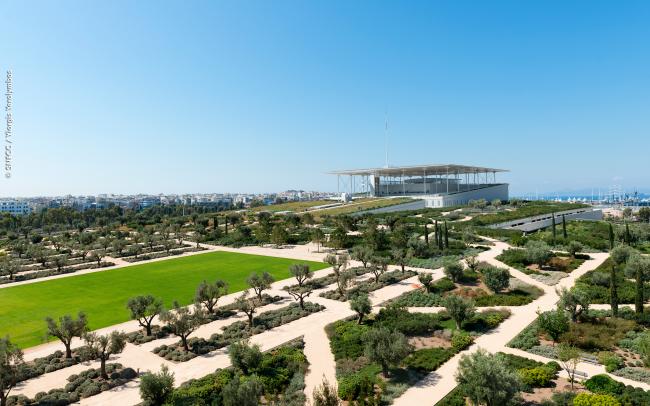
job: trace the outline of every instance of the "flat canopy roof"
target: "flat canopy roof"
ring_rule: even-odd
[[[329,174],[338,175],[360,176],[364,175],[387,176],[413,176],[434,175],[457,174],[463,174],[501,172],[508,172],[508,170],[492,168],[451,164],[432,164],[430,165],[404,166],[397,167],[375,168],[366,169],[346,170],[328,172]]]

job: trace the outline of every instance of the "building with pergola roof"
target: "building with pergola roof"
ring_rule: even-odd
[[[337,176],[338,191],[347,193],[351,196],[357,195],[379,197],[411,197],[417,199],[424,200],[424,207],[446,207],[466,204],[471,200],[484,199],[490,201],[495,199],[508,200],[508,183],[497,182],[497,174],[508,170],[483,167],[452,164],[437,164],[435,165],[422,165],[334,171],[329,173]]]

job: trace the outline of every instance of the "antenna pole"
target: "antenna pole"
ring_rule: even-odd
[[[385,119],[385,167],[387,168],[389,167],[388,160],[388,119],[387,114],[386,112]]]

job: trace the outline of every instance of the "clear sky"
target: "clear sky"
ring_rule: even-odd
[[[649,187],[650,96],[650,1],[346,1],[51,1],[7,0],[0,2],[0,70],[13,69],[14,115],[13,178],[0,178],[0,196],[118,193],[250,192],[280,191],[291,188],[336,190],[336,180],[324,171],[384,165],[384,119],[389,116],[389,164],[453,163],[508,168],[512,194],[613,185],[644,189]]]

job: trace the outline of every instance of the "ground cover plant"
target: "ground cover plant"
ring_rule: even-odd
[[[125,304],[130,297],[147,294],[162,298],[167,308],[177,298],[183,306],[191,303],[197,285],[204,280],[222,279],[228,283],[230,292],[236,292],[247,288],[246,280],[253,271],[267,271],[277,280],[290,277],[288,266],[304,261],[227,252],[214,252],[132,266],[95,273],[0,289],[0,331],[11,336],[13,342],[24,348],[41,343],[45,334],[43,319],[49,315],[64,314],[75,314],[82,309],[88,316],[91,330],[130,320]],[[324,269],[327,265],[323,263],[307,262],[313,270]]]

